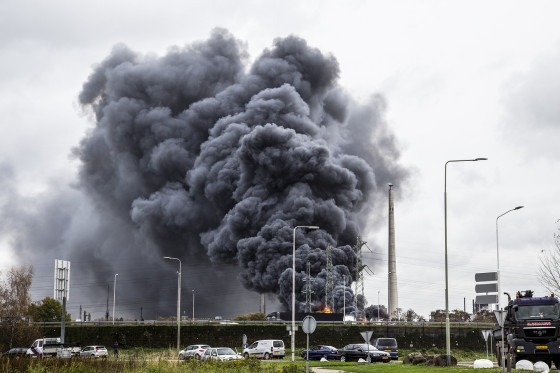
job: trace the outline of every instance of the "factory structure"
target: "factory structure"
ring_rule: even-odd
[[[388,315],[391,320],[398,319],[398,299],[397,280],[396,257],[395,236],[394,205],[393,184],[389,184],[388,195],[388,311]],[[364,271],[371,273],[362,261],[362,246],[367,244],[357,236],[357,242],[353,249],[356,255],[357,261],[355,269],[354,293],[355,295],[354,303],[356,319],[364,319],[365,315],[364,308],[365,304],[356,301],[359,295],[364,300]],[[327,277],[324,303],[329,312],[335,312],[334,299],[334,286],[332,276],[332,265],[331,252],[333,248],[329,247],[327,250]],[[314,280],[309,273],[309,261],[307,264],[306,288],[303,292],[306,293],[306,313],[300,313],[298,320],[311,312],[311,295],[313,292],[310,286]],[[266,314],[265,299],[265,293],[260,293],[260,312]],[[274,312],[268,316],[280,319],[280,312]],[[331,318],[338,319],[342,313],[335,313]],[[288,317],[287,313],[282,313],[284,317]]]

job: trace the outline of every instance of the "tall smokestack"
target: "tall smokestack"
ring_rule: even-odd
[[[260,313],[266,314],[265,303],[265,295],[266,294],[262,293],[260,295]]]
[[[395,234],[394,219],[394,205],[392,184],[389,184],[389,212],[388,216],[389,220],[388,227],[389,225],[388,264],[388,311],[391,319],[398,317],[397,311],[398,307],[397,279],[396,266]]]

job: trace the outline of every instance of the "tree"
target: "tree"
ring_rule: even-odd
[[[476,313],[473,319],[474,322],[489,323],[496,323],[497,321],[495,316],[493,312],[488,310],[481,310],[477,313]]]
[[[266,321],[266,315],[263,313],[248,313],[250,314],[243,315],[239,315],[233,318],[233,320],[238,321]]]
[[[553,234],[554,246],[551,250],[546,250],[545,254],[539,258],[541,265],[539,269],[540,274],[539,281],[550,293],[560,294],[560,225],[559,223],[557,231]],[[558,224],[560,219],[555,222]]]
[[[34,321],[41,322],[50,322],[61,321],[62,311],[62,306],[60,302],[50,297],[45,297],[42,301],[36,302],[30,305],[29,310],[29,314],[33,319]],[[65,317],[67,321],[71,321],[71,315],[68,313],[66,313]]]
[[[450,322],[465,322],[470,320],[470,315],[464,311],[456,309],[449,312],[449,318]],[[445,310],[437,310],[431,312],[430,317],[430,321],[437,322],[445,322]]]
[[[4,350],[15,345],[26,345],[38,335],[38,327],[28,324],[28,310],[31,300],[29,293],[32,281],[33,271],[33,266],[23,266],[16,268],[12,267],[8,272],[4,274],[0,273],[0,319],[2,322],[0,325],[0,349]]]
[[[7,273],[4,279],[0,283],[0,318],[3,320],[21,320],[27,316],[27,309],[31,303],[31,299],[29,294],[29,290],[31,286],[33,273],[33,266],[22,266],[24,267],[16,268],[12,267]]]
[[[404,318],[409,322],[419,322],[426,321],[424,317],[420,315],[419,315],[412,309],[408,309],[404,314]]]

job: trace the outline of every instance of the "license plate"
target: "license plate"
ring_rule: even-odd
[[[536,346],[536,349],[545,350],[543,349],[548,349],[548,346]]]
[[[389,358],[385,356],[381,359],[386,360]]]
[[[274,354],[277,355],[280,353],[277,351],[275,351]]]
[[[383,351],[390,352],[391,352],[391,350],[385,350]]]

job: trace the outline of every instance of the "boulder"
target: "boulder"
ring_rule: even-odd
[[[539,361],[534,364],[533,369],[536,372],[549,372],[550,368],[547,363],[540,361]]]
[[[531,361],[525,360],[518,360],[515,366],[516,371],[517,370],[526,370],[533,371],[533,364]]]
[[[478,359],[474,361],[473,368],[476,369],[481,369],[492,368],[494,367],[493,362],[487,359]]]
[[[423,354],[418,352],[408,354],[405,358],[404,357],[403,364],[411,364],[415,365],[423,363],[427,362],[426,361],[426,359]]]

